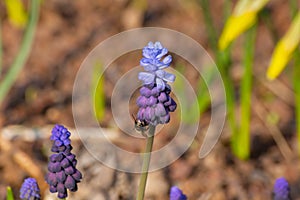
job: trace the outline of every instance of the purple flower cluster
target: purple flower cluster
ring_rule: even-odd
[[[52,134],[50,138],[53,142],[51,150],[54,153],[49,157],[48,170],[49,171],[46,177],[46,182],[49,184],[51,193],[55,193],[58,192],[58,198],[62,199],[68,197],[67,190],[68,189],[73,192],[77,190],[77,183],[81,181],[82,177],[80,171],[76,169],[77,159],[76,161],[75,155],[71,153],[72,148],[70,139],[69,138],[71,134],[64,126],[60,125],[56,125],[52,130]]]
[[[290,190],[289,185],[285,178],[281,177],[281,178],[276,179],[274,186],[273,193],[273,200],[290,200]]]
[[[171,55],[167,55],[168,50],[162,46],[160,42],[154,42],[156,43],[149,42],[147,46],[143,50],[143,57],[140,61],[140,65],[144,67],[145,72],[139,72],[138,78],[143,81],[143,86],[140,90],[140,96],[137,100],[136,104],[140,107],[137,116],[138,120],[145,121],[150,124],[154,125],[160,124],[164,124],[169,122],[170,118],[169,112],[175,111],[177,105],[173,99],[169,95],[171,91],[171,87],[166,82],[173,82],[176,76],[163,70],[171,65],[172,59]]]
[[[24,200],[39,200],[41,199],[40,190],[38,186],[37,181],[33,178],[29,178],[25,179],[21,187],[20,192],[20,198]]]
[[[178,187],[174,186],[170,189],[170,200],[187,200],[186,194],[185,196],[183,193]]]

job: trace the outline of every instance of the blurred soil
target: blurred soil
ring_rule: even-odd
[[[45,136],[25,141],[21,128],[17,131],[9,127],[17,124],[32,129],[58,123],[74,128],[72,112],[72,94],[73,84],[77,71],[87,54],[100,42],[117,33],[136,27],[150,26],[170,28],[186,34],[197,41],[209,52],[207,31],[203,22],[202,11],[198,4],[193,1],[173,0],[160,1],[156,0],[148,1],[148,8],[144,11],[133,6],[130,1],[123,0],[82,0],[49,0],[43,2],[42,8],[34,43],[29,59],[1,108],[0,117],[0,124],[3,129],[12,130],[11,135],[18,133],[18,136],[2,136],[0,148],[0,199],[4,199],[6,186],[11,185],[16,196],[24,178],[33,173],[17,162],[14,155],[18,152],[26,153],[42,173],[46,172],[50,143]],[[226,126],[220,140],[211,153],[204,159],[199,159],[198,155],[204,132],[209,123],[210,115],[209,110],[201,116],[200,131],[190,149],[179,159],[169,166],[149,175],[147,199],[168,199],[169,186],[176,185],[183,189],[190,199],[237,200],[262,200],[271,199],[272,186],[276,178],[283,176],[290,182],[293,199],[300,199],[299,161],[296,156],[297,152],[292,87],[290,83],[291,68],[277,80],[271,83],[265,79],[265,73],[274,45],[274,38],[282,36],[289,25],[290,20],[288,6],[285,0],[272,0],[265,11],[272,17],[273,35],[262,19],[259,23],[255,50],[255,67],[252,102],[251,135],[251,158],[247,161],[241,161],[234,157],[230,150],[230,130]],[[132,199],[136,191],[139,175],[114,171],[93,159],[78,139],[74,143],[74,151],[77,152],[79,166],[85,178],[79,185],[79,192],[74,194],[70,199],[113,199]],[[2,25],[4,52],[2,78],[7,72],[20,45],[23,31],[14,28],[8,22],[3,2],[0,2],[0,14]],[[238,90],[242,72],[242,36],[233,44],[232,55],[232,74]],[[126,59],[121,59],[112,66],[116,73],[122,74],[138,64],[137,58],[129,55]],[[175,116],[156,140],[155,148],[160,148],[174,137],[169,133],[178,121]],[[144,140],[132,145],[130,140],[117,131],[118,137],[115,142],[131,151],[144,151]],[[213,1],[211,8],[218,33],[222,30],[224,21],[221,15],[223,1]],[[115,83],[112,76],[107,75],[105,83],[106,102],[110,102],[110,95]],[[109,103],[106,104],[106,117],[100,123],[109,128],[113,121]],[[292,151],[286,148],[280,141],[277,143],[273,140],[283,135]],[[187,68],[185,72],[188,78],[192,73],[192,69]],[[39,182],[43,182],[43,177],[39,177]],[[279,123],[271,123],[272,119]],[[6,149],[5,145],[11,148]],[[237,93],[237,103],[239,98]]]

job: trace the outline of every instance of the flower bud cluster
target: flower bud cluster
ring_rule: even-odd
[[[53,140],[53,144],[51,150],[54,153],[49,157],[48,169],[48,173],[46,176],[46,181],[50,186],[50,193],[58,193],[58,198],[62,199],[68,197],[67,189],[73,192],[77,191],[77,183],[81,181],[82,177],[80,171],[76,169],[77,159],[76,161],[75,155],[71,153],[72,148],[70,139],[69,138],[71,134],[64,126],[60,125],[56,125],[52,130],[52,134],[50,139]]]

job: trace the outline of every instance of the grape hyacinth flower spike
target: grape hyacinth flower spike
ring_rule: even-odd
[[[67,189],[73,192],[77,191],[77,183],[81,182],[82,176],[80,172],[76,167],[77,161],[74,154],[71,153],[72,148],[71,144],[71,140],[69,138],[71,134],[64,126],[60,125],[55,125],[52,130],[52,134],[50,138],[53,142],[51,150],[54,153],[49,157],[48,170],[49,171],[46,177],[46,182],[49,184],[51,193],[58,193],[58,198],[63,199],[68,196]]]
[[[185,196],[183,193],[178,187],[174,186],[170,189],[170,200],[187,200],[186,194]]]
[[[145,72],[139,72],[138,78],[143,81],[143,85],[140,90],[140,95],[136,102],[139,108],[137,119],[142,122],[155,126],[159,124],[164,124],[169,122],[170,118],[169,112],[174,112],[177,106],[175,102],[169,95],[171,91],[171,87],[167,82],[173,82],[176,76],[163,70],[168,67],[169,67],[172,61],[171,55],[167,55],[168,50],[162,46],[160,42],[154,42],[156,43],[149,42],[147,46],[143,50],[143,57],[140,61],[140,65],[144,67]]]
[[[161,45],[160,41],[155,43],[149,42],[148,45],[143,48],[143,57],[140,61],[140,65],[144,68],[145,71],[138,74],[138,79],[142,81],[143,85],[140,90],[140,95],[137,100],[136,103],[139,108],[138,114],[137,115],[136,126],[139,125],[138,129],[141,129],[144,136],[148,136],[147,139],[146,149],[144,155],[142,170],[137,198],[137,200],[143,200],[144,196],[150,160],[154,137],[155,129],[158,124],[167,124],[170,120],[170,112],[174,112],[177,106],[174,100],[170,97],[171,87],[167,82],[173,82],[176,76],[163,70],[168,67],[169,67],[172,61],[171,55],[167,55],[169,51]],[[148,130],[147,134],[144,134],[145,130]],[[146,126],[150,126],[145,129],[142,128]]]
[[[276,179],[274,186],[273,193],[273,200],[291,200],[290,195],[290,188],[288,183],[285,178],[281,177],[281,178]]]
[[[20,192],[20,198],[23,200],[39,200],[41,199],[40,190],[38,186],[37,181],[33,178],[29,178],[25,179],[21,187]]]

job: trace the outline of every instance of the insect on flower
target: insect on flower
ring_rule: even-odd
[[[146,136],[145,132],[148,131],[149,127],[149,122],[148,124],[145,120],[141,120],[137,119],[132,113],[132,117],[134,121],[135,125],[135,129],[137,132],[141,132],[142,134],[142,135],[146,137],[147,135]]]

